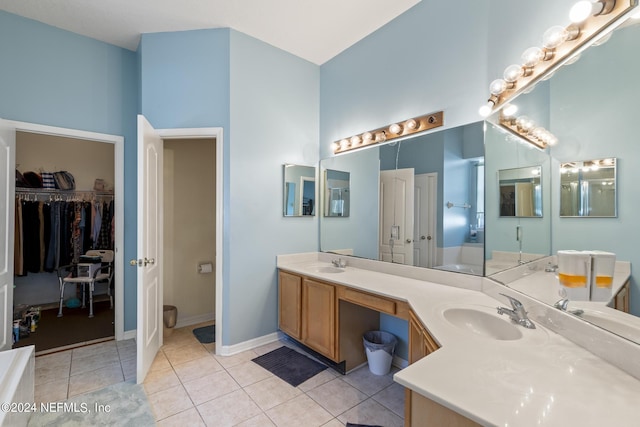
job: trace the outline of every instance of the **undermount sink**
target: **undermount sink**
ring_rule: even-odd
[[[313,268],[313,271],[317,273],[339,273],[344,272],[344,269],[336,267],[330,266],[319,266],[321,267],[317,267]]]
[[[443,311],[443,315],[446,321],[460,329],[487,338],[506,341],[522,339],[523,335],[520,326],[515,325],[508,320],[501,318],[496,314],[492,314],[480,309],[464,307],[452,307]]]

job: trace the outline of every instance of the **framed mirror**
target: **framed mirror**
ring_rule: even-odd
[[[324,177],[324,196],[325,203],[324,216],[331,217],[349,217],[350,207],[350,197],[351,193],[350,184],[350,173],[344,171],[332,170],[326,169]]]
[[[560,217],[617,217],[616,182],[616,158],[605,158],[585,161],[564,162],[560,166]]]
[[[484,145],[483,122],[466,125],[411,137],[395,143],[381,144],[320,160],[321,173],[337,170],[350,172],[349,218],[320,217],[320,251],[355,256],[370,259],[476,275],[483,275],[484,245]]]
[[[532,166],[530,167],[516,168],[499,170],[498,175],[499,197],[499,217],[542,217],[542,184],[541,182],[542,166]]]
[[[305,166],[290,164],[285,164],[283,167],[283,216],[288,217],[314,216],[316,209],[316,168],[311,166]]]

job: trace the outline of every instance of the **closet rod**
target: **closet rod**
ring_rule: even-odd
[[[110,192],[89,190],[68,190],[52,189],[34,188],[16,187],[15,192],[16,196],[28,195],[53,197],[57,196],[68,197],[83,196],[106,197],[114,198],[114,193]]]

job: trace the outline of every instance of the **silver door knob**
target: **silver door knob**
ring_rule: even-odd
[[[145,257],[144,259],[140,259],[136,260],[137,259],[131,259],[129,263],[130,263],[131,266],[146,266],[149,264],[153,265],[154,263],[155,265],[155,259],[153,258],[149,259]]]
[[[407,244],[412,243],[412,240],[407,238],[406,241]]]
[[[420,240],[425,240],[426,238],[424,235],[420,237]]]
[[[427,240],[432,240],[432,236],[427,236]]]

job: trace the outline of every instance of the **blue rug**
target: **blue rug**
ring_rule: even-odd
[[[327,366],[315,361],[304,355],[290,348],[284,346],[251,360],[258,364],[294,387],[296,387],[327,368]]]
[[[203,327],[194,329],[193,332],[196,337],[198,341],[204,344],[213,343],[215,342],[215,325],[211,325]]]

